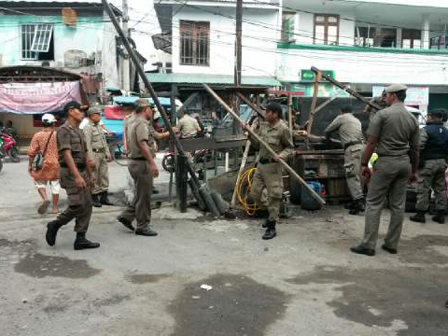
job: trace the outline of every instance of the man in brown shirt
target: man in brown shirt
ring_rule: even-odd
[[[79,129],[79,125],[83,119],[85,113],[80,110],[81,106],[77,101],[71,101],[64,106],[64,112],[67,116],[67,121],[57,132],[57,143],[60,166],[60,181],[61,187],[65,189],[68,197],[68,208],[55,219],[47,224],[46,241],[51,246],[55,245],[57,233],[60,227],[69,223],[72,219],[76,219],[75,223],[76,239],[74,243],[74,249],[78,250],[90,248],[98,248],[100,244],[87,240],[85,236],[88,228],[92,212],[91,185],[91,174],[90,163],[87,157],[87,148],[83,131]]]
[[[128,158],[129,160],[128,169],[134,181],[135,187],[135,191],[133,200],[129,206],[117,217],[118,221],[131,230],[134,231],[132,224],[133,220],[137,219],[137,227],[135,230],[135,235],[152,236],[156,236],[157,232],[153,231],[150,227],[151,208],[150,199],[152,193],[153,183],[153,178],[158,177],[159,173],[148,143],[153,143],[154,139],[150,136],[150,132],[148,126],[148,121],[151,120],[153,112],[146,98],[136,100],[135,117],[127,135],[128,145]]]

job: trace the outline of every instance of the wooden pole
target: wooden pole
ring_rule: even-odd
[[[245,103],[252,109],[260,116],[263,118],[261,119],[265,119],[266,116],[264,111],[258,106],[256,105],[252,102],[245,96],[242,93],[238,92],[235,94]]]
[[[320,73],[321,77],[340,88],[354,97],[359,100],[378,110],[381,110],[381,107],[371,102],[367,99],[352,89],[348,88],[348,87],[327,75],[322,73],[318,68],[312,66],[311,70],[317,74]]]
[[[316,111],[315,111],[317,103],[318,96],[319,84],[321,80],[321,72],[317,72],[315,77],[314,88],[313,96],[310,111],[310,115],[308,119],[308,123],[306,131],[309,135],[311,132],[311,128]]]
[[[207,84],[203,84],[204,87],[217,102],[224,107],[226,111],[232,115],[249,133],[253,138],[259,142],[262,146],[266,148],[269,153],[274,156],[278,154],[265,142],[237,115]],[[325,201],[295,172],[283,159],[279,159],[279,162],[302,186],[306,188],[311,195],[320,205],[324,205]]]

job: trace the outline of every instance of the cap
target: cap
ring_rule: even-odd
[[[402,84],[392,84],[385,89],[386,93],[393,93],[401,91],[407,90],[407,86]]]
[[[86,111],[87,116],[91,116],[95,114],[100,114],[101,116],[101,110],[97,107],[90,107],[87,111],[87,113]]]
[[[143,107],[150,106],[150,104],[148,100],[143,98],[140,98],[135,101],[135,107]]]
[[[77,109],[81,110],[81,106],[78,102],[73,100],[65,104],[63,108],[63,112],[66,113],[71,109]]]
[[[431,115],[437,118],[438,118],[442,119],[441,118],[445,117],[446,113],[447,112],[443,109],[433,109],[428,112],[428,115]]]
[[[51,124],[56,122],[56,120],[54,116],[54,115],[47,113],[42,116],[42,122],[45,124]]]

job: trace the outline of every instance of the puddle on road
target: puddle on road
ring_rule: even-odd
[[[326,303],[335,309],[334,313],[339,317],[371,327],[376,326],[390,328],[394,327],[394,321],[401,320],[407,325],[408,329],[398,330],[396,335],[405,336],[435,336],[446,335],[448,328],[448,311],[444,306],[445,301],[448,297],[448,279],[446,269],[435,268],[417,268],[413,267],[394,269],[367,269],[351,270],[341,267],[319,267],[313,273],[296,277],[287,281],[298,285],[317,284],[342,284],[336,290],[342,293],[341,297]]]
[[[244,335],[259,336],[263,335],[268,326],[283,316],[287,308],[286,304],[289,298],[286,294],[275,288],[263,285],[245,276],[224,274],[217,274],[212,277],[188,284],[175,300],[170,304],[169,309],[176,321],[176,327],[173,335],[179,336],[191,335],[198,336],[221,335],[243,336]],[[200,288],[203,283],[213,287],[209,292]]]
[[[15,261],[13,262],[15,272],[24,274],[35,278],[54,277],[59,277],[77,279],[88,278],[98,274],[101,270],[90,267],[86,260],[78,259],[71,259],[61,256],[50,256],[41,254],[36,252],[36,245],[35,241],[25,240],[27,241],[11,241],[4,239],[0,239],[0,250],[7,250],[5,254],[8,258]]]
[[[142,284],[155,283],[161,280],[170,276],[170,274],[128,274],[124,276],[126,280],[134,284]]]

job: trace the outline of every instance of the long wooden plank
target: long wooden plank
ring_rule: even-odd
[[[253,138],[259,142],[262,146],[266,148],[271,155],[275,156],[278,154],[265,142],[237,115],[207,84],[203,84],[204,87],[217,102],[224,107],[224,109],[234,117]],[[322,205],[326,204],[325,203],[321,196],[316,193],[283,159],[279,159],[279,163],[287,170],[289,174],[295,178],[304,188],[308,190],[313,198]]]

